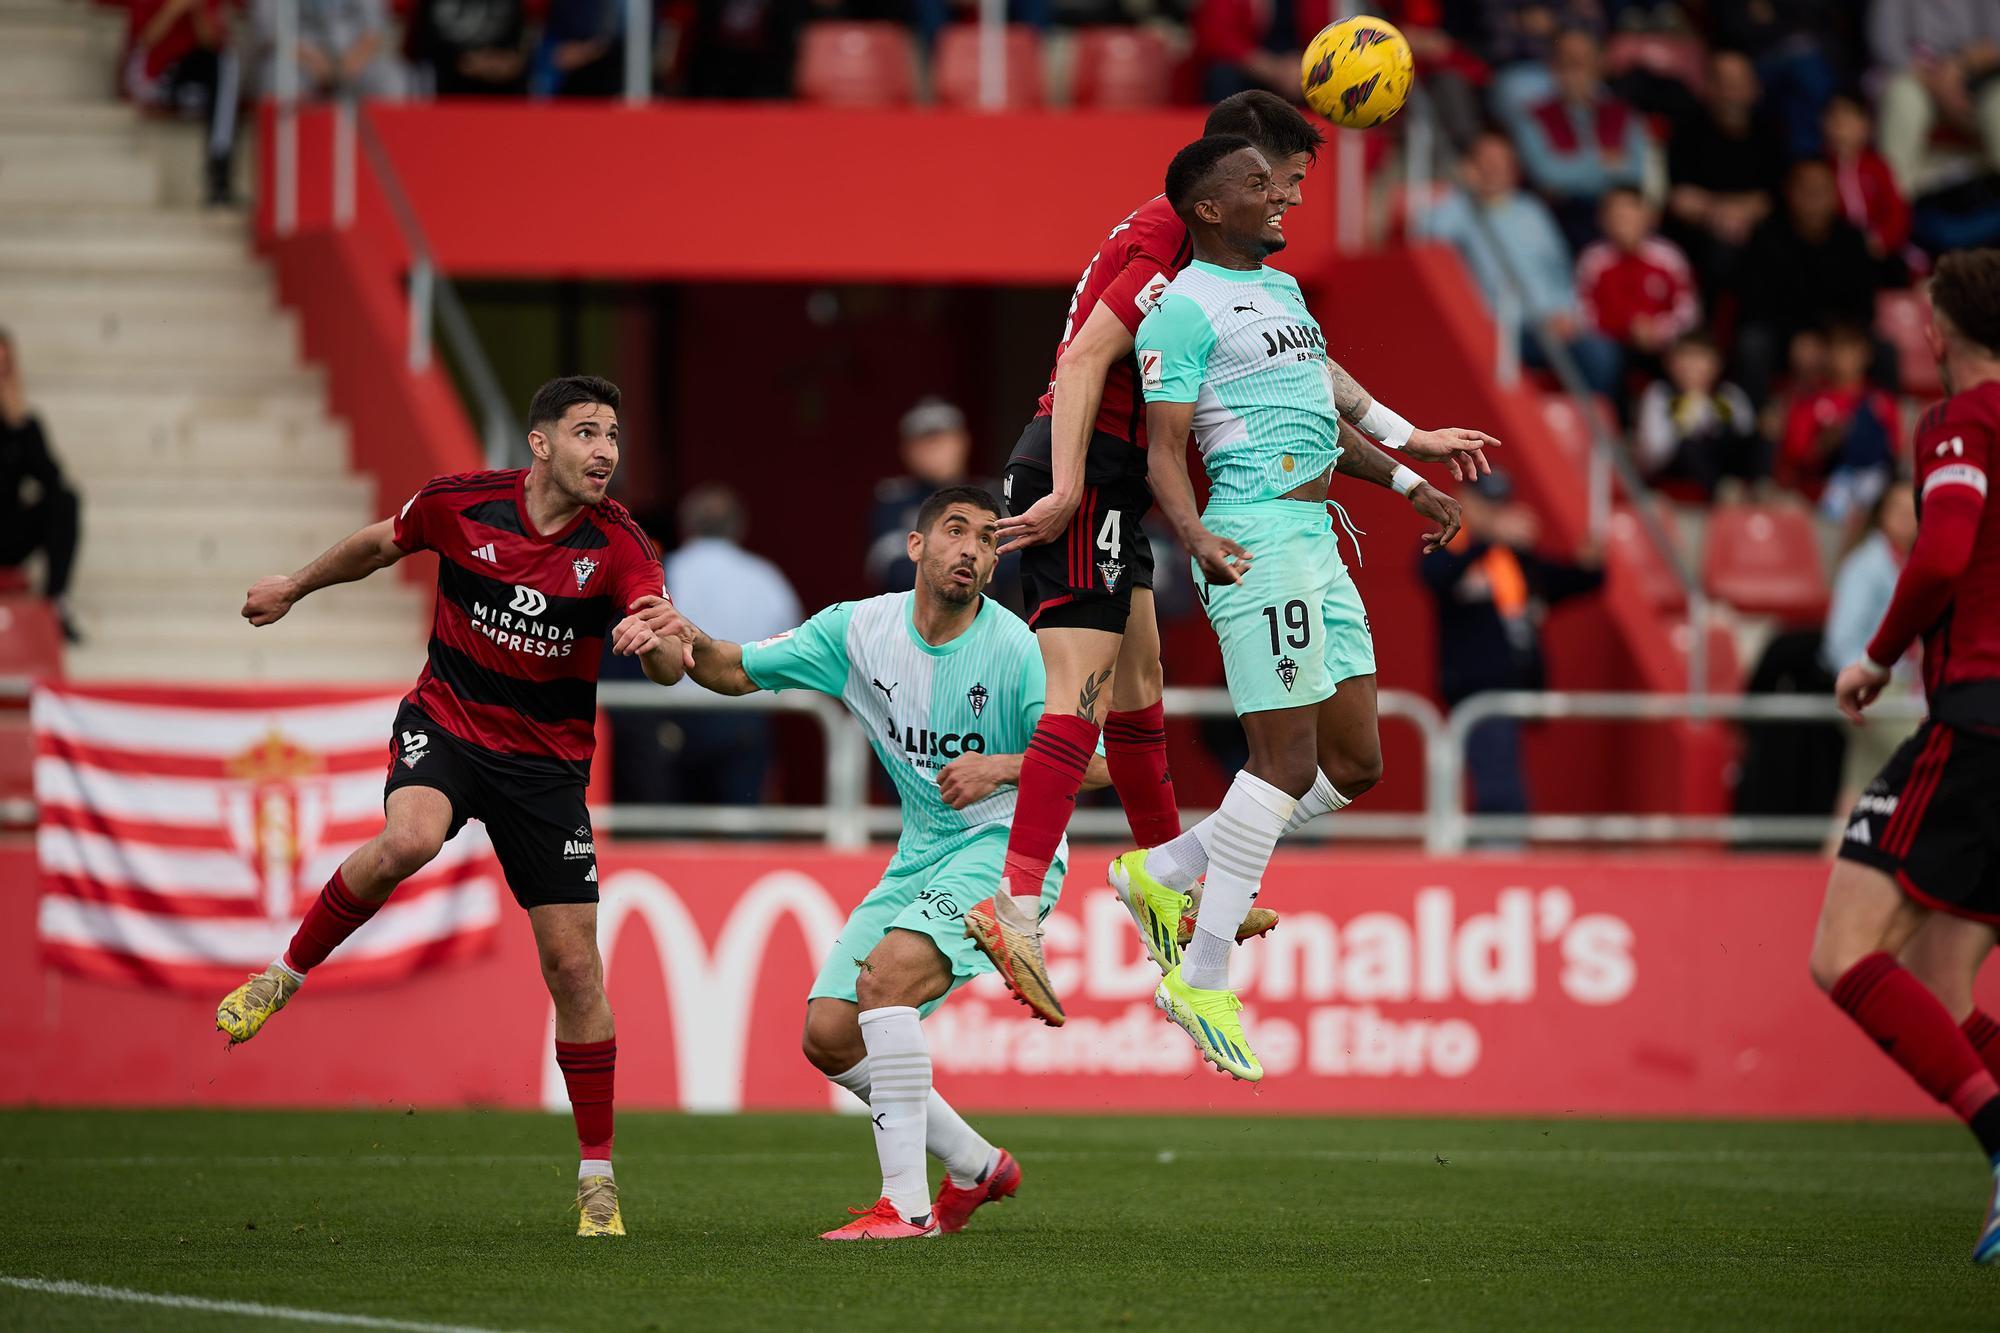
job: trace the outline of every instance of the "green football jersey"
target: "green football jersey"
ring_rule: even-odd
[[[1291,276],[1268,266],[1239,272],[1196,260],[1180,273],[1141,324],[1135,339],[1142,389],[1148,402],[1194,403],[1193,430],[1210,479],[1212,504],[1239,504],[1277,498],[1326,472],[1339,458],[1339,416],[1334,403],[1324,336]]]
[[[1035,636],[1019,618],[985,597],[970,628],[946,644],[932,647],[913,627],[914,591],[828,606],[796,629],[743,647],[743,665],[751,680],[762,689],[803,688],[839,698],[862,725],[877,757],[898,790],[904,824],[891,872],[931,864],[990,826],[1012,824],[1016,789],[1006,786],[961,810],[953,810],[938,793],[937,775],[954,759],[965,753],[1023,754],[1045,704],[1045,671]],[[1057,858],[1066,861],[1066,843]]]

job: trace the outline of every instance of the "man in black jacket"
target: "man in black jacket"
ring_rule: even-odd
[[[74,644],[80,638],[64,599],[79,537],[79,500],[66,481],[44,435],[38,418],[29,411],[12,335],[0,329],[0,569],[16,569],[37,549],[45,555],[44,595],[52,602],[66,638]]]
[[[1449,706],[1484,690],[1542,689],[1545,675],[1540,639],[1541,621],[1549,604],[1598,589],[1604,580],[1597,553],[1587,550],[1575,564],[1537,553],[1540,525],[1532,509],[1514,500],[1511,478],[1496,470],[1461,491],[1464,531],[1455,543],[1420,557],[1420,574],[1437,599],[1440,689]],[[1521,765],[1518,722],[1496,717],[1474,729],[1467,740],[1467,762],[1476,813],[1525,814],[1529,807]]]

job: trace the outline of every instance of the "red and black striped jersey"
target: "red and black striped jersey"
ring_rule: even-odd
[[[432,550],[439,556],[436,608],[427,664],[409,698],[439,726],[461,741],[504,755],[555,760],[562,766],[586,772],[593,752],[596,688],[604,635],[639,596],[664,593],[662,568],[653,545],[622,506],[611,499],[587,508],[557,533],[540,534],[528,517],[524,499],[525,469],[442,475],[422,488],[395,518],[393,540],[404,551]]]
[[[1141,206],[1111,231],[1085,268],[1073,294],[1056,356],[1058,363],[1095,308],[1103,304],[1133,335],[1175,276],[1192,259],[1188,229],[1161,195]],[[1092,441],[1086,465],[1088,478],[1097,481],[1145,473],[1144,401],[1138,385],[1135,356],[1129,356],[1109,366],[1094,431],[1104,439]],[[1036,416],[1052,415],[1055,389],[1053,369],[1049,386],[1037,405]],[[1017,453],[1014,459],[1050,467],[1050,458]]]
[[[1924,679],[1932,717],[1946,725],[2000,735],[2000,507],[1988,495],[1990,475],[2000,467],[2000,383],[1986,382],[1955,395],[1926,412],[1914,440],[1919,531],[1882,624],[1867,651],[1875,662],[1893,663],[1920,634],[1924,645]]]

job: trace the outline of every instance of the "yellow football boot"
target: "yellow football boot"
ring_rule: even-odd
[[[285,1006],[302,984],[302,980],[274,962],[262,972],[251,976],[221,1001],[216,1012],[216,1027],[228,1036],[232,1046],[250,1040],[273,1015]]]
[[[614,1179],[608,1175],[594,1175],[580,1178],[578,1185],[577,1206],[579,1213],[578,1237],[626,1236],[620,1208],[618,1189]]]

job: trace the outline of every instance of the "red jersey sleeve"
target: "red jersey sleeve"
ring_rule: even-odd
[[[613,585],[618,616],[627,613],[641,596],[665,596],[663,567],[651,542],[626,518],[613,540],[619,555]]]
[[[1973,416],[1956,414],[1947,407],[1928,418],[1916,438],[1919,533],[1899,579],[1890,605],[1866,653],[1875,664],[1895,663],[1950,605],[1956,583],[1969,564],[1987,499],[1989,474],[1996,448],[1992,427]]]
[[[432,521],[430,488],[429,484],[409,499],[395,517],[393,524],[392,538],[395,544],[405,552],[412,553],[432,548],[432,543],[427,533],[427,524]]]
[[[1135,252],[1117,275],[1102,291],[1098,303],[1108,309],[1135,336],[1140,324],[1158,302],[1172,280],[1175,270],[1172,263],[1143,252]]]

